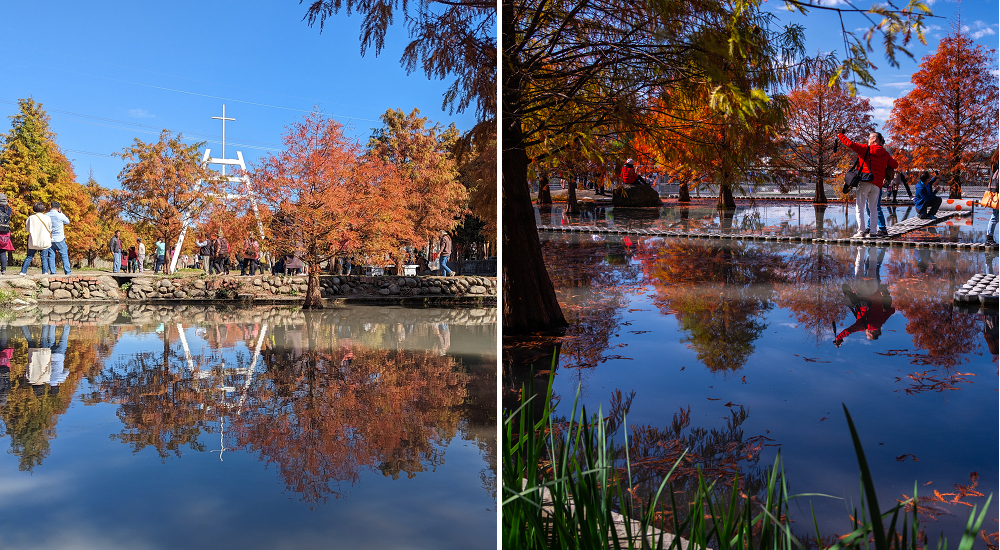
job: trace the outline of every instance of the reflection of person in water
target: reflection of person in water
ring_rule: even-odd
[[[873,247],[859,247],[856,258],[854,287],[845,283],[842,288],[850,310],[855,316],[856,320],[854,324],[837,334],[834,344],[839,347],[848,335],[864,330],[868,340],[876,340],[881,334],[881,328],[887,320],[895,311],[887,286],[881,283],[880,270],[886,249],[882,247],[873,252]]]
[[[10,363],[13,353],[13,349],[8,345],[7,330],[5,325],[0,328],[0,407],[5,406],[8,401],[9,393],[11,389],[10,372]]]
[[[992,357],[993,364],[997,364],[998,358],[998,340],[1000,340],[1000,325],[997,324],[1000,319],[1000,314],[995,310],[983,310],[984,319],[983,334]]]
[[[446,322],[434,323],[434,330],[438,337],[441,349],[440,350],[440,355],[444,356],[450,348],[450,330]]]
[[[43,385],[49,385],[53,391],[57,391],[59,384],[65,381],[68,376],[68,372],[65,367],[65,356],[70,330],[70,326],[64,326],[60,341],[56,343],[56,326],[51,324],[38,327],[22,326],[22,331],[28,346],[28,368],[27,379],[29,384],[33,386],[36,394],[44,393]],[[35,337],[36,330],[40,336]]]

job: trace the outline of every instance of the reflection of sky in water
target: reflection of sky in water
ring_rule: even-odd
[[[586,209],[578,216],[565,216],[565,203],[554,203],[551,207],[535,208],[536,222],[542,225],[583,225],[640,229],[720,231],[724,228],[744,233],[833,238],[848,238],[857,231],[854,203],[832,202],[827,205],[820,218],[811,203],[798,201],[784,203],[764,200],[752,207],[739,203],[730,220],[722,219],[713,199],[694,200],[686,207],[669,198],[661,208],[619,209],[598,206]],[[972,216],[954,217],[928,228],[906,234],[905,239],[937,240],[961,242],[984,242],[990,210],[977,208]],[[883,212],[888,226],[916,216],[916,210],[911,206],[887,206],[883,203]],[[818,231],[818,221],[822,221],[822,231]]]
[[[555,390],[570,404],[579,384],[587,410],[607,409],[613,391],[636,392],[628,423],[667,426],[676,412],[691,406],[692,428],[723,428],[731,411],[741,405],[749,409],[749,418],[741,427],[746,436],[765,435],[780,445],[792,492],[816,492],[857,499],[858,469],[841,405],[846,404],[858,426],[883,507],[913,490],[914,481],[921,482],[920,494],[953,491],[953,484],[968,484],[970,472],[979,472],[979,490],[986,494],[997,492],[996,356],[984,341],[984,314],[953,312],[951,295],[956,287],[997,259],[980,254],[887,248],[878,273],[895,310],[880,327],[881,336],[870,341],[863,330],[847,336],[838,348],[833,336],[856,322],[843,285],[853,292],[864,287],[864,258],[870,253],[877,264],[878,249],[864,250],[856,279],[857,246],[780,246],[740,242],[727,251],[704,241],[641,239],[628,254],[618,237],[593,240],[588,235],[541,235],[563,308],[580,329],[563,346]],[[813,499],[824,534],[848,532],[844,501]],[[944,507],[954,514],[926,527],[932,535],[944,529],[950,540],[958,540],[969,507]],[[809,531],[809,507],[803,502],[799,530]],[[761,456],[761,465],[773,463],[776,448],[768,447]],[[934,391],[934,381],[951,380],[955,390]],[[611,325],[587,316],[598,309]],[[597,258],[596,264],[582,265],[586,258]],[[597,253],[580,254],[581,246]]]
[[[301,314],[284,308],[248,310],[256,319],[232,310],[137,317],[132,321],[73,324],[66,359],[71,374],[56,396],[37,399],[23,377],[28,352],[19,327],[7,327],[14,352],[11,367],[14,384],[7,407],[0,409],[0,444],[8,450],[0,458],[0,548],[223,548],[334,547],[491,548],[495,546],[495,473],[488,464],[495,454],[495,310],[418,310],[353,307],[325,313],[322,319],[303,320]],[[414,456],[401,455],[390,435],[394,427],[340,426],[353,451],[344,456],[351,461],[375,455],[377,463],[341,464],[324,452],[339,426],[319,427],[312,437],[308,427],[329,418],[357,418],[323,393],[333,387],[373,423],[394,419],[412,398],[419,410],[401,422],[409,438],[430,438],[409,448]],[[12,448],[33,438],[17,422],[31,417],[32,407],[70,396],[43,421],[48,449],[29,473]],[[141,432],[122,423],[139,420],[194,436],[161,457],[151,444],[135,453],[120,435]],[[166,335],[171,355],[166,383],[128,388],[134,379],[109,374],[135,372],[135,354],[148,355],[151,372],[161,365]],[[295,486],[297,470],[320,472],[332,480],[320,499],[307,499]],[[262,349],[251,384],[245,384],[258,340]],[[312,406],[318,410],[315,420],[289,421],[289,415],[302,414]],[[242,416],[233,412],[245,387],[249,387]],[[190,373],[182,342],[186,342],[196,372]],[[131,411],[140,398],[158,405]],[[225,435],[220,433],[219,416],[225,417]],[[302,367],[298,360],[310,360],[311,369]],[[364,409],[373,403],[382,403],[382,409]],[[281,437],[266,441],[272,431]]]

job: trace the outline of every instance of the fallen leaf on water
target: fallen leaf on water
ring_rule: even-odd
[[[906,461],[906,457],[911,457],[913,461],[919,461],[919,459],[914,455],[910,453],[903,453],[905,454],[895,457],[897,461],[902,462]]]
[[[743,376],[742,379],[742,383],[745,384],[746,384],[746,376]]]
[[[725,404],[726,407],[730,407],[737,406],[737,405],[730,401]]]
[[[803,357],[803,358],[806,362],[819,363],[831,363],[831,361],[824,361],[819,358],[811,358]]]
[[[706,398],[711,401],[716,401],[721,400],[721,398]]]
[[[825,417],[823,417],[818,421],[820,422],[824,421],[829,417],[823,416]]]

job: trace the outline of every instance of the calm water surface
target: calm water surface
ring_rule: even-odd
[[[632,237],[633,246],[625,246],[618,236],[542,234],[543,250],[561,303],[572,325],[560,348],[555,388],[567,408],[578,390],[587,409],[617,416],[624,409],[634,437],[630,456],[640,459],[636,484],[652,485],[660,479],[655,475],[685,448],[712,474],[732,475],[738,467],[749,480],[744,490],[755,495],[780,449],[792,493],[818,492],[847,500],[812,498],[824,537],[848,533],[848,503],[858,504],[859,472],[842,406],[847,405],[856,423],[885,509],[919,485],[919,495],[942,497],[926,501],[927,530],[933,540],[942,531],[956,542],[970,507],[946,502],[967,488],[963,503],[983,505],[986,495],[998,493],[997,351],[997,312],[955,310],[951,294],[973,274],[997,270],[997,256],[914,249],[752,243]],[[801,501],[795,530],[801,537],[812,534],[809,502]],[[996,520],[986,520],[984,530],[997,532]],[[996,518],[995,503],[987,518]]]
[[[225,309],[194,307],[61,306],[0,323],[0,443],[7,451],[0,455],[0,548],[55,548],[494,548],[496,539],[496,351],[496,309],[424,309],[353,307],[309,313],[287,308]]]

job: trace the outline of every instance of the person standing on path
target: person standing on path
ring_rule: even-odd
[[[222,230],[218,230],[217,238],[213,241],[213,263],[212,272],[219,274],[226,274],[227,267],[230,251],[229,243],[225,238]]]
[[[1000,188],[1000,147],[994,151],[990,159],[991,171],[991,175],[988,187],[989,192],[997,193]],[[992,212],[987,227],[985,244],[990,245],[996,245],[997,242],[994,236],[998,223],[998,218],[1000,218],[1000,209],[996,208],[991,208]]]
[[[449,268],[447,264],[453,248],[451,238],[445,230],[441,230],[440,235],[439,248],[440,252],[439,253],[441,272],[442,276],[451,276],[455,273]]]
[[[141,238],[137,238],[137,273],[144,273],[144,262],[146,254],[146,249],[144,244]]]
[[[28,233],[28,247],[27,256],[22,266],[21,275],[26,275],[29,266],[36,252],[41,251],[41,263],[43,275],[48,273],[48,264],[46,260],[48,252],[51,248],[52,241],[51,220],[49,216],[44,213],[45,207],[43,203],[37,201],[32,208],[34,212],[26,221],[26,229]]]
[[[211,242],[208,237],[203,235],[201,240],[196,241],[196,245],[199,249],[199,254],[201,263],[206,275],[209,275],[211,267],[210,265],[211,257]]]
[[[243,260],[243,264],[241,268],[241,275],[247,275],[254,276],[259,269],[259,257],[260,249],[258,241],[253,236],[248,236],[245,241],[244,245]]]
[[[51,210],[47,213],[51,220],[52,232],[52,249],[48,255],[49,265],[49,271],[52,275],[56,273],[56,255],[60,255],[63,266],[64,274],[68,276],[71,272],[71,265],[68,253],[68,249],[65,237],[64,226],[70,223],[69,219],[61,210],[61,204],[54,200],[51,204]]]
[[[9,205],[5,194],[0,193],[0,275],[5,275],[9,259],[14,249],[11,237],[11,220],[13,213],[12,209]]]
[[[160,237],[155,244],[155,251],[154,249],[155,259],[154,274],[159,273],[159,268],[164,267],[164,271],[166,271],[165,259],[166,257],[166,246],[165,241]]]
[[[113,262],[113,272],[116,273],[120,272],[122,249],[122,245],[120,235],[120,231],[116,230],[109,243],[109,247],[113,257],[112,264]]]
[[[861,238],[867,235],[874,237],[888,237],[887,230],[877,231],[876,227],[878,216],[878,202],[884,181],[886,166],[898,169],[899,165],[883,147],[884,139],[879,132],[870,132],[867,146],[855,143],[844,135],[843,127],[838,134],[838,139],[859,156],[860,169],[864,179],[864,174],[869,174],[868,181],[860,182],[856,194],[856,215],[858,222],[858,231],[853,238]],[[868,219],[866,228],[864,207],[867,205]]]

